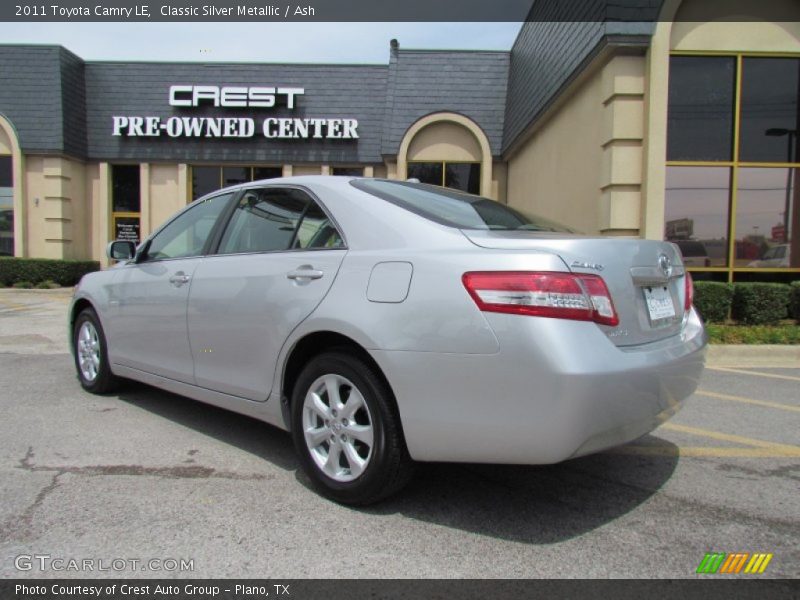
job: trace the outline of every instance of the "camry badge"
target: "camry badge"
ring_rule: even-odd
[[[601,271],[604,269],[604,265],[597,263],[591,263],[575,260],[569,265],[573,268],[580,268],[591,269]]]

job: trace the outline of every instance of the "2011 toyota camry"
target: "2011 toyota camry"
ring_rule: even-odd
[[[706,335],[692,304],[692,283],[675,245],[658,241],[587,237],[489,199],[413,182],[321,176],[267,180],[225,189],[192,202],[136,248],[131,242],[115,241],[107,249],[116,267],[85,276],[77,287],[69,314],[72,349],[81,386],[93,393],[109,393],[121,377],[132,379],[257,418],[291,432],[304,470],[321,493],[342,503],[365,504],[384,498],[408,481],[415,460],[536,464],[558,462],[628,442],[648,433],[675,413],[696,387],[704,364]]]

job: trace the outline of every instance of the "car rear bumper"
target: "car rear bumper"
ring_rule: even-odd
[[[500,352],[490,355],[374,351],[374,356],[384,370],[396,396],[410,455],[418,461],[439,461],[534,464],[552,463],[626,443],[650,432],[681,409],[682,402],[695,391],[705,362],[706,335],[694,311],[680,335],[642,346],[623,348],[615,346],[600,328],[591,323],[496,314],[486,315],[500,342]]]

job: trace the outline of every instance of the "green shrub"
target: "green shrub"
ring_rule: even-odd
[[[48,280],[36,284],[35,287],[37,289],[56,289],[61,287],[56,283],[50,280]]]
[[[716,322],[720,323],[725,322],[730,311],[734,292],[732,285],[727,283],[704,281],[696,281],[695,288],[694,305],[705,322]]]
[[[793,281],[791,284],[790,300],[789,307],[789,315],[800,323],[800,281]]]
[[[0,260],[0,283],[7,285],[12,285],[18,282],[29,282],[34,285],[46,281],[51,281],[61,286],[74,286],[84,274],[99,270],[101,265],[96,261],[61,260],[49,259],[34,259],[3,257]]]
[[[732,306],[732,316],[741,323],[751,325],[774,324],[787,317],[790,289],[788,285],[777,283],[736,283],[734,287],[734,294]]]
[[[781,324],[774,326],[768,326],[762,325],[754,326],[711,324],[706,325],[710,343],[715,344],[800,344],[800,326],[792,324]]]
[[[18,281],[13,283],[12,287],[18,289],[31,289],[35,286],[29,281]]]

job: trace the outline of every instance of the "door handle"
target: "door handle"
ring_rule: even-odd
[[[170,283],[176,287],[180,287],[185,284],[189,282],[190,277],[184,273],[179,271],[175,274],[169,278]]]
[[[318,270],[308,267],[304,268],[302,267],[295,270],[291,271],[287,273],[287,278],[292,280],[319,279],[323,277],[324,273],[323,271]]]

